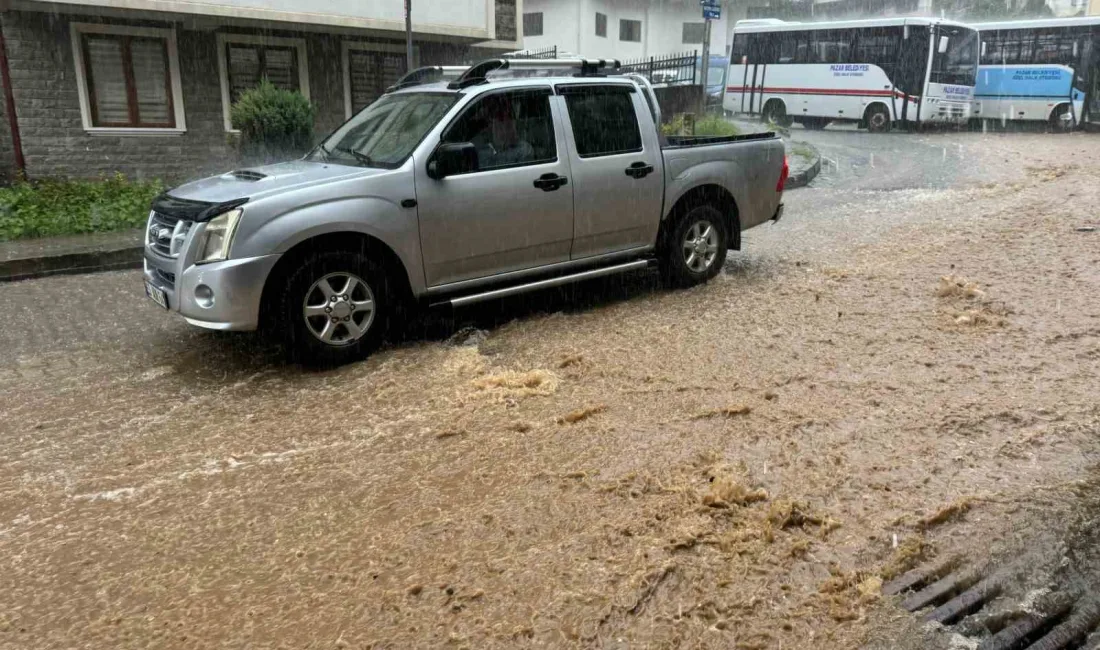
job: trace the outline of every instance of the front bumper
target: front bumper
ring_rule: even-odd
[[[972,109],[971,101],[962,102],[933,98],[927,98],[922,111],[921,120],[933,123],[950,124],[966,124],[971,117]]]
[[[178,312],[192,325],[219,330],[254,330],[258,327],[261,298],[266,279],[279,258],[277,254],[196,265],[179,258],[166,258],[147,248],[145,252],[144,273],[145,280],[166,292],[170,309]]]

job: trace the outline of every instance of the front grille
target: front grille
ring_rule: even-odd
[[[162,286],[170,289],[174,289],[175,278],[175,274],[155,268],[152,269],[154,276]]]
[[[147,233],[147,243],[155,251],[163,256],[173,258],[178,257],[191,226],[192,222],[171,217],[154,211],[150,218]]]

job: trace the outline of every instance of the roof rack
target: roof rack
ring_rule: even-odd
[[[466,66],[428,66],[415,69],[407,73],[393,85],[387,88],[385,92],[390,92],[411,86],[458,78],[470,68]]]
[[[618,70],[620,63],[617,59],[598,59],[571,58],[567,59],[492,59],[481,62],[467,69],[456,79],[448,84],[449,89],[460,89],[479,84],[486,83],[488,74],[500,70],[535,71],[574,71],[574,76],[599,76]]]

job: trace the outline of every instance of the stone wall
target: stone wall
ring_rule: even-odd
[[[7,46],[17,112],[29,178],[98,178],[118,172],[132,178],[160,178],[171,184],[230,169],[239,162],[235,145],[224,129],[215,32],[176,29],[183,100],[187,132],[181,135],[143,135],[139,136],[89,135],[83,129],[69,27],[70,22],[97,22],[95,17],[7,11],[0,18]],[[317,108],[316,130],[319,137],[332,131],[345,120],[341,41],[354,37],[317,33],[272,32],[276,36],[299,36],[306,40],[311,100]],[[427,41],[417,43],[423,64],[448,64],[463,60],[467,47]],[[6,116],[0,134],[0,173],[10,177],[14,164]],[[170,28],[173,23],[111,20],[111,24],[136,24]],[[236,34],[255,30],[226,29]]]

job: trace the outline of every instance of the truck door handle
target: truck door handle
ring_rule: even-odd
[[[654,167],[644,162],[639,161],[631,164],[625,171],[626,175],[630,176],[636,179],[640,179],[643,178],[654,171]]]
[[[533,182],[533,186],[547,192],[556,190],[568,183],[567,177],[561,176],[551,172],[541,176]]]

